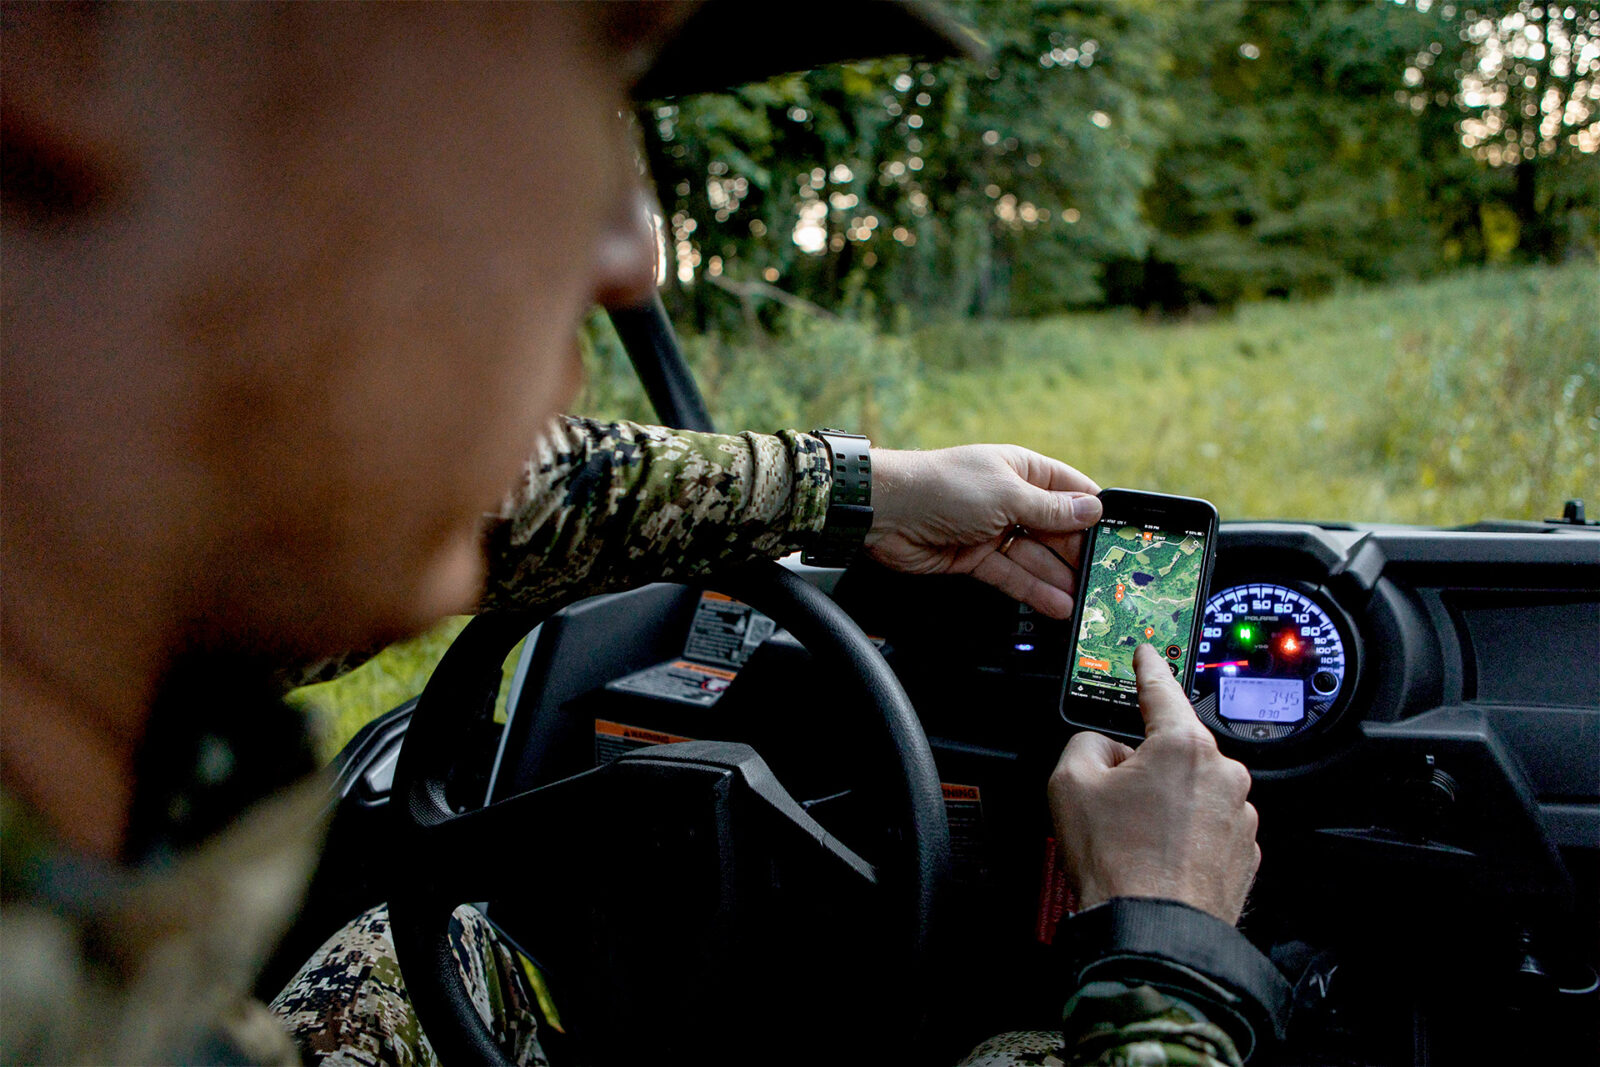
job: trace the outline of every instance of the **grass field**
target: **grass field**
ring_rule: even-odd
[[[1216,503],[1223,518],[1286,517],[1437,524],[1556,515],[1567,496],[1595,498],[1600,486],[1600,272],[1589,266],[1477,273],[1405,288],[1351,293],[1318,301],[1249,305],[1229,319],[1154,325],[1118,315],[1052,319],[978,335],[972,347],[997,353],[986,365],[929,375],[913,421],[920,446],[932,447],[985,438],[1004,438],[1068,460],[1101,482],[1202,496]]]
[[[859,427],[883,444],[927,448],[982,440],[1020,443],[1075,464],[1103,484],[1204,496],[1229,518],[1296,518],[1454,525],[1485,518],[1541,518],[1557,514],[1568,496],[1600,504],[1600,272],[1595,263],[1468,273],[1417,285],[1338,294],[1321,300],[1247,305],[1230,316],[1157,323],[1120,313],[1070,315],[1026,322],[961,322],[888,336],[851,321],[796,320],[787,334],[751,348],[718,338],[687,338],[686,346],[720,425],[734,429],[827,425]],[[462,622],[453,619],[427,635],[391,649],[347,677],[293,695],[316,710],[325,753],[336,752],[361,724],[416,692]],[[625,360],[603,336],[591,346],[590,385],[580,410],[608,416],[645,417],[646,411]]]

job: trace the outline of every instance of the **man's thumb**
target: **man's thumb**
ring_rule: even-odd
[[[1047,490],[1029,486],[1018,506],[1017,522],[1031,530],[1041,533],[1068,533],[1082,530],[1094,525],[1101,518],[1102,508],[1099,500],[1094,494]]]

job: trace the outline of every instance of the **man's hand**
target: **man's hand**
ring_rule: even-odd
[[[1076,878],[1080,908],[1121,896],[1173,898],[1236,924],[1261,857],[1255,840],[1259,815],[1246,798],[1252,781],[1244,765],[1221,754],[1161,657],[1150,645],[1138,647],[1134,660],[1146,738],[1137,750],[1090,731],[1072,737],[1049,781],[1048,794],[1057,835]]]
[[[975,445],[927,452],[872,450],[874,522],[865,542],[868,555],[891,568],[912,573],[969,573],[1049,616],[1067,619],[1073,610],[1074,572],[1084,530],[1100,519],[1099,486],[1074,468],[1015,445]],[[1017,525],[1027,530],[1001,552],[1008,533]]]

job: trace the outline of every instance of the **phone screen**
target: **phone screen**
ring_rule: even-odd
[[[1084,601],[1079,622],[1074,662],[1070,666],[1071,690],[1075,696],[1094,696],[1122,706],[1137,706],[1133,653],[1138,644],[1149,643],[1162,653],[1181,678],[1191,654],[1190,644],[1205,565],[1206,531],[1147,525],[1108,517],[1102,521],[1084,577]]]
[[[1141,733],[1137,717],[1128,717],[1122,710],[1138,708],[1133,653],[1140,644],[1150,643],[1163,656],[1174,675],[1186,686],[1191,678],[1197,621],[1209,571],[1215,514],[1205,502],[1109,490],[1103,496],[1105,514],[1095,530],[1082,572],[1072,651],[1064,682],[1063,713],[1075,724],[1136,736]],[[1166,502],[1141,515],[1140,499]]]

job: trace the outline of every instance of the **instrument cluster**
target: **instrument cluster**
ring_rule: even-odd
[[[1330,595],[1318,586],[1297,582],[1247,582],[1216,590],[1205,606],[1191,699],[1201,720],[1219,735],[1258,745],[1313,733],[1332,722],[1350,701],[1360,663],[1358,633]]]

